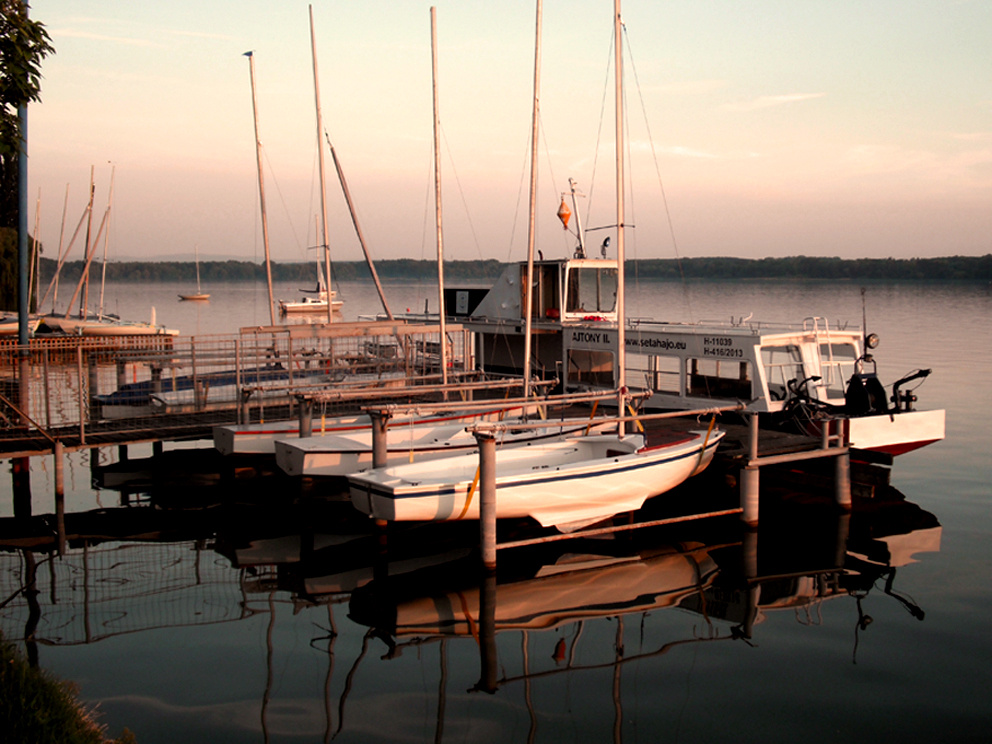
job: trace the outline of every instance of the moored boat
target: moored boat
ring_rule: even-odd
[[[495,456],[496,519],[530,517],[546,527],[553,526],[566,533],[622,513],[639,509],[647,499],[671,490],[708,466],[725,432],[714,430],[690,431],[680,438],[650,445],[642,434],[573,436],[555,442],[525,444],[498,449]],[[348,476],[353,506],[371,517],[388,521],[450,521],[479,519],[479,495],[477,491],[478,454],[447,457],[442,463],[431,461],[377,468]]]
[[[273,454],[276,450],[276,442],[280,440],[300,441],[299,419],[250,424],[219,426],[213,428],[214,447],[223,454]],[[502,406],[494,405],[473,410],[453,411],[439,411],[418,416],[400,416],[391,420],[390,425],[394,427],[412,423],[438,425],[457,423],[462,428],[475,421],[495,421],[510,415],[519,415],[524,409],[520,406]],[[371,437],[371,417],[367,414],[357,414],[331,417],[322,417],[312,425],[311,437],[326,437],[366,432]]]
[[[347,433],[317,437],[276,440],[275,445],[276,463],[283,471],[292,476],[343,476],[368,470],[373,466],[373,434],[370,426]],[[389,427],[385,458],[385,465],[432,460],[476,452],[478,445],[474,435],[467,430],[468,421],[446,421],[430,423],[411,420],[409,424],[402,423]],[[500,434],[496,439],[497,446],[518,445],[527,442],[548,441],[602,427],[593,420],[568,419],[560,421],[549,421],[546,427],[529,427],[514,429],[513,421],[503,421]]]

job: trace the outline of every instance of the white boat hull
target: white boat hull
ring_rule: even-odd
[[[894,457],[944,439],[945,435],[945,411],[941,410],[905,411],[896,413],[857,417],[846,419],[850,446],[860,449],[886,453]]]
[[[283,471],[292,476],[323,477],[345,476],[371,469],[373,464],[371,427],[349,433],[315,438],[282,439],[275,442],[276,463]],[[386,465],[438,459],[477,451],[477,440],[466,428],[470,421],[402,424],[391,426],[387,432]],[[547,428],[533,428],[502,432],[497,438],[497,446],[555,439],[584,431],[590,422],[583,420],[572,420],[565,422],[551,422]]]
[[[708,465],[724,432],[695,431],[679,442],[647,449],[642,435],[571,437],[557,442],[505,447],[496,452],[496,518],[532,517],[543,526],[553,526],[567,532],[623,512],[639,509],[647,499],[674,488]],[[353,506],[374,518],[390,521],[446,521],[479,519],[479,496],[474,483],[480,460],[477,455],[462,455],[435,462],[390,466],[348,476]]]

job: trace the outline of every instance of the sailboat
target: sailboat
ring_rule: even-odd
[[[323,129],[320,101],[316,46],[312,5],[309,8],[311,40],[311,51],[313,66],[316,121],[317,127],[316,139],[319,158],[319,172],[320,198],[322,217],[322,227],[320,232],[321,242],[320,246],[325,262],[325,273],[321,273],[319,256],[317,262],[317,285],[315,290],[300,290],[316,297],[305,297],[299,301],[279,301],[280,314],[319,312],[325,312],[328,324],[333,321],[334,312],[339,311],[342,305],[341,301],[335,299],[335,294],[331,287],[331,262],[328,241],[328,226],[325,193]]]
[[[203,293],[201,289],[200,274],[198,254],[198,245],[195,249],[195,258],[197,285],[197,290],[195,294],[179,294],[180,301],[208,301],[210,297],[210,293]]]
[[[299,289],[305,296],[298,300],[279,300],[279,309],[281,314],[298,313],[314,313],[321,312],[326,313],[328,309],[328,303],[330,299],[332,311],[339,312],[343,304],[341,300],[336,299],[336,292],[326,288],[320,269],[318,260],[316,289]]]

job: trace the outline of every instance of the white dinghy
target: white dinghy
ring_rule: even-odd
[[[639,509],[647,499],[671,490],[708,466],[725,432],[712,430],[689,431],[682,436],[660,444],[648,445],[641,433],[619,437],[613,434],[568,437],[559,441],[501,447],[495,454],[496,519],[532,517],[544,527],[553,526],[566,533],[624,512]],[[479,519],[478,455],[461,455],[434,461],[388,466],[348,476],[352,503],[360,511],[376,519],[391,521],[450,521]]]

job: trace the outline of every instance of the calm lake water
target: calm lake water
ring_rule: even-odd
[[[66,464],[67,505],[85,532],[108,537],[59,557],[20,548],[0,551],[0,630],[47,669],[74,683],[114,736],[129,727],[141,742],[644,742],[803,741],[989,742],[992,729],[992,636],[985,626],[992,614],[992,426],[992,288],[981,286],[870,285],[864,299],[869,329],[879,334],[878,373],[887,384],[921,366],[934,372],[918,390],[920,407],[947,409],[947,440],[898,458],[890,476],[896,495],[844,519],[819,506],[763,511],[759,532],[746,536],[731,519],[534,550],[502,552],[496,586],[480,583],[472,564],[457,560],[475,533],[447,529],[396,537],[385,554],[343,498],[320,484],[305,488],[280,475],[221,479],[202,462],[207,443],[166,447],[164,465],[148,464],[151,448],[131,447],[133,485],[126,507],[109,471],[95,488],[90,453],[71,453]],[[663,284],[629,284],[628,314],[675,320],[753,318],[794,322],[813,315],[858,325],[863,315],[859,285],[796,282]],[[185,334],[230,333],[243,326],[269,323],[264,286],[212,285],[210,304],[178,303],[175,285],[123,285],[108,293],[108,309],[146,321],[154,304],[158,321]],[[396,312],[438,305],[431,285],[389,284],[386,292]],[[31,484],[35,516],[52,512],[51,459],[32,460]],[[379,310],[371,285],[345,282],[339,289],[347,319]],[[691,503],[708,499],[715,483],[701,480],[657,501]],[[0,484],[0,517],[12,515],[11,483]],[[115,447],[97,453],[100,467],[119,460]],[[16,593],[33,573],[38,594]],[[295,284],[277,287],[277,298],[297,296]],[[763,494],[786,487],[763,480]],[[2,537],[15,534],[5,518]]]

